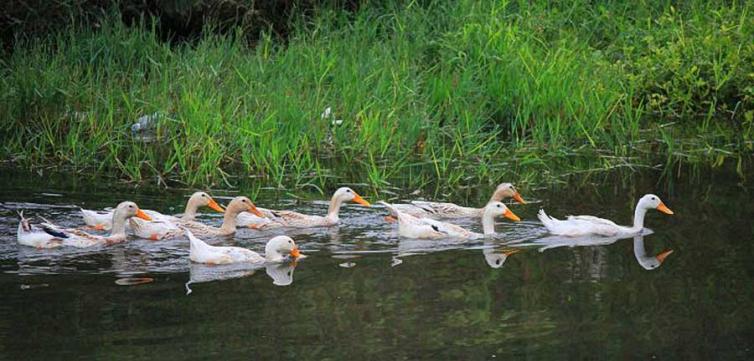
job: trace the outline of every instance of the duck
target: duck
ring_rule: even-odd
[[[126,221],[134,217],[137,217],[149,221],[153,219],[139,208],[136,203],[129,201],[123,201],[113,211],[111,232],[110,236],[93,235],[78,229],[64,229],[50,222],[42,223],[42,229],[50,235],[61,238],[64,246],[83,248],[101,245],[107,245],[124,242],[127,238],[125,229]]]
[[[152,222],[144,222],[133,218],[130,223],[131,228],[134,234],[141,238],[153,240],[159,240],[177,238],[183,236],[184,232],[181,227],[184,227],[189,229],[199,236],[228,236],[233,235],[236,231],[236,217],[240,212],[247,211],[255,214],[258,216],[264,216],[246,196],[238,196],[231,200],[225,210],[222,226],[218,227],[211,226],[195,221],[188,221],[181,219],[176,219],[172,221],[168,221],[164,220]]]
[[[217,265],[223,264],[242,263],[253,263],[257,264],[274,263],[279,263],[291,259],[295,260],[303,256],[299,250],[293,239],[287,236],[275,236],[266,243],[264,256],[245,248],[240,247],[218,246],[212,246],[198,238],[188,229],[184,228],[185,234],[190,242],[190,253],[189,257],[192,262]]]
[[[495,233],[495,217],[501,215],[514,221],[520,221],[520,218],[513,213],[506,205],[498,201],[494,201],[487,204],[482,215],[483,234],[481,234],[467,230],[462,227],[447,222],[443,222],[428,218],[419,218],[402,212],[386,202],[380,201],[398,221],[399,235],[408,238],[449,238],[472,239],[478,239]]]
[[[197,212],[200,207],[208,207],[223,214],[224,210],[208,193],[199,191],[192,194],[187,201],[184,213],[179,216],[165,215],[159,212],[151,210],[142,210],[155,221],[174,221],[179,218],[185,221],[194,221],[196,217]],[[112,226],[112,210],[104,211],[87,210],[82,208],[80,210],[84,221],[86,225],[93,229],[100,230],[110,230]]]
[[[453,203],[420,201],[411,201],[411,204],[393,204],[394,207],[400,211],[411,215],[415,217],[436,219],[439,218],[467,218],[482,217],[485,208],[477,208],[460,206]],[[488,202],[500,202],[505,199],[512,198],[517,202],[521,204],[526,204],[526,202],[512,183],[501,183],[496,188]],[[385,218],[389,222],[396,221],[391,218]]]
[[[22,245],[32,247],[39,249],[49,249],[59,247],[63,245],[63,239],[68,237],[63,233],[52,230],[46,230],[42,228],[42,226],[32,224],[30,218],[25,218],[22,210],[18,214],[20,219],[17,231],[17,242]]]
[[[348,187],[341,187],[334,192],[329,205],[328,211],[326,216],[308,215],[292,211],[262,209],[263,215],[272,221],[270,222],[251,226],[251,228],[260,229],[260,230],[280,227],[299,228],[326,227],[330,227],[339,224],[339,211],[342,203],[351,201],[367,207],[372,206],[352,189]]]
[[[642,267],[647,270],[652,270],[658,268],[673,251],[672,249],[663,251],[655,256],[646,256],[646,250],[644,244],[644,235],[636,235],[633,240],[633,246],[635,258]]]
[[[621,226],[609,220],[592,216],[570,216],[565,220],[560,220],[547,215],[544,210],[541,209],[538,214],[539,219],[551,234],[573,237],[591,235],[595,235],[608,237],[621,236],[631,236],[641,233],[644,229],[644,220],[647,210],[654,209],[669,215],[675,214],[662,201],[659,197],[653,194],[647,194],[640,199],[635,208],[633,226]]]

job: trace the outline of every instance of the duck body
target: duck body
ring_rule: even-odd
[[[385,202],[381,202],[398,220],[398,231],[400,236],[408,238],[447,238],[470,239],[478,239],[494,233],[494,219],[498,214],[514,220],[521,220],[510,211],[505,205],[500,202],[490,202],[483,210],[482,219],[484,234],[470,231],[464,228],[448,222],[443,222],[428,218],[421,218],[402,212],[397,208],[392,205]]]
[[[258,228],[264,224],[272,223],[273,222],[270,218],[264,217],[260,217],[251,213],[247,212],[241,212],[237,217],[237,226],[241,227]],[[259,211],[265,214],[270,211],[269,210],[258,207]]]
[[[154,221],[175,223],[181,220],[187,221],[191,221],[195,220],[198,209],[205,206],[221,213],[224,211],[206,192],[195,192],[188,200],[183,214],[179,215],[166,215],[153,210],[141,210],[146,214]],[[86,225],[94,229],[101,230],[110,230],[112,227],[112,220],[113,210],[104,211],[104,212],[82,209],[80,209],[83,219]],[[150,238],[140,234],[136,235],[142,238]]]
[[[331,199],[326,216],[308,215],[292,211],[280,210],[262,210],[263,215],[270,220],[270,222],[252,226],[252,228],[261,229],[269,229],[281,227],[298,228],[329,227],[339,224],[339,212],[340,208],[344,202],[352,201],[368,207],[370,204],[354,191],[347,187],[343,187],[336,190]]]
[[[230,247],[212,246],[193,235],[191,231],[186,228],[185,233],[190,241],[190,260],[197,263],[214,264],[249,263],[253,263],[262,265],[268,262],[281,262],[285,260],[287,256],[295,258],[300,256],[298,249],[292,239],[286,236],[278,236],[269,240],[265,248],[265,257],[253,251],[240,247]]]
[[[17,231],[17,242],[22,245],[32,247],[39,249],[47,249],[59,247],[63,245],[63,240],[68,237],[63,233],[51,234],[55,231],[45,231],[42,227],[32,224],[30,219],[24,218],[23,212],[19,212],[20,219]]]
[[[485,207],[479,208],[461,206],[453,203],[441,202],[417,201],[411,201],[411,204],[393,204],[394,208],[403,213],[411,215],[415,217],[439,219],[440,218],[471,218],[482,217]],[[514,186],[510,183],[501,183],[496,188],[488,202],[500,202],[504,199],[511,198],[522,204],[526,203]]]
[[[198,236],[226,236],[233,235],[236,230],[236,217],[240,212],[245,211],[255,212],[261,215],[252,202],[246,197],[241,196],[235,198],[229,203],[228,208],[224,210],[217,205],[211,209],[223,211],[225,214],[221,227],[216,227],[208,225],[195,221],[194,216],[188,217],[174,218],[167,220],[163,219],[158,221],[150,222],[145,222],[139,219],[131,219],[130,224],[132,230],[135,235],[141,238],[153,240],[171,239],[183,237],[184,233],[182,227],[188,228]]]
[[[612,221],[594,216],[570,216],[565,220],[560,220],[546,214],[543,209],[538,212],[538,218],[548,230],[551,234],[572,237],[594,235],[606,237],[616,237],[629,236],[640,234],[644,229],[644,218],[648,209],[656,209],[667,214],[674,214],[657,196],[651,194],[647,194],[640,199],[635,209],[634,218],[634,225],[629,227],[619,225]]]
[[[123,242],[127,239],[125,228],[126,221],[133,217],[138,217],[147,220],[152,219],[133,202],[126,201],[119,204],[113,212],[111,233],[109,236],[93,235],[78,229],[68,229],[59,227],[51,222],[47,222],[42,224],[44,231],[53,236],[63,238],[62,242],[64,246],[84,248],[102,245],[106,245]]]

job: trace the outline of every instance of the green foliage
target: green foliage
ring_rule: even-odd
[[[128,27],[116,15],[99,20],[97,30],[75,25],[43,39],[19,41],[3,63],[0,83],[1,155],[26,166],[63,165],[140,181],[155,178],[191,184],[235,183],[256,176],[273,185],[324,188],[338,182],[368,182],[376,189],[393,184],[420,186],[432,182],[450,185],[496,182],[500,179],[542,180],[565,172],[664,161],[669,165],[702,162],[717,165],[730,158],[739,161],[752,150],[754,27],[750,5],[743,3],[712,4],[692,1],[677,9],[666,3],[637,4],[616,1],[597,6],[584,2],[554,5],[547,2],[486,2],[462,1],[451,3],[366,4],[353,14],[336,7],[318,7],[310,17],[297,18],[285,43],[269,33],[249,48],[244,27],[225,34],[206,27],[194,43],[163,43],[151,18]],[[140,116],[163,113],[153,143],[132,138],[130,127]],[[334,118],[320,117],[325,107],[332,107]]]

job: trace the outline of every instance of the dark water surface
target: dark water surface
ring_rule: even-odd
[[[309,257],[296,264],[258,269],[193,265],[188,261],[188,243],[183,240],[156,242],[137,240],[107,248],[40,250],[19,246],[15,239],[18,209],[66,225],[82,225],[77,208],[109,208],[126,199],[136,201],[141,207],[170,213],[181,211],[188,191],[128,188],[120,185],[75,181],[66,178],[4,173],[0,181],[0,359],[240,359],[384,360],[415,359],[481,360],[486,359],[610,359],[711,360],[752,359],[754,342],[754,225],[754,188],[731,172],[717,171],[660,181],[658,174],[577,176],[564,183],[540,189],[522,187],[521,192],[532,204],[511,206],[524,221],[516,224],[500,220],[497,229],[504,234],[493,240],[465,244],[400,240],[392,226],[383,222],[384,209],[348,205],[342,211],[340,228],[288,231]],[[646,223],[655,233],[641,238],[597,242],[585,240],[575,247],[549,240],[534,216],[541,206],[553,215],[595,214],[629,225],[636,200],[649,191],[659,194],[676,213],[673,217],[650,211]],[[261,191],[257,204],[323,214],[327,202],[296,201],[284,193]],[[235,238],[221,242],[261,251],[272,234],[243,229]],[[479,205],[489,197],[489,186],[445,197],[442,191],[424,196]],[[129,286],[115,284],[123,277],[152,277],[153,283]],[[674,251],[659,268],[651,264],[654,255],[670,248]],[[502,263],[501,252],[512,249],[511,240],[526,244]],[[213,191],[224,202],[236,193]],[[204,221],[220,223],[219,215],[206,214]],[[480,230],[476,221],[469,220],[459,223]]]

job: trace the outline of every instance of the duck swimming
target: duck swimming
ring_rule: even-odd
[[[301,228],[322,227],[329,227],[339,224],[339,210],[343,203],[352,201],[365,206],[369,207],[370,203],[366,201],[352,189],[347,187],[341,187],[332,196],[326,216],[308,215],[292,211],[279,210],[270,210],[262,209],[263,214],[272,222],[249,226],[256,229],[265,229],[281,227]]]
[[[399,235],[409,238],[449,238],[476,239],[495,233],[494,224],[494,218],[500,215],[515,221],[520,221],[520,218],[517,216],[501,202],[491,202],[487,204],[482,215],[483,234],[469,231],[457,225],[428,218],[421,218],[402,212],[386,202],[379,202],[384,205],[390,211],[391,215],[397,217],[398,221]]]
[[[538,214],[538,219],[542,222],[549,232],[555,235],[570,236],[575,236],[596,235],[608,237],[619,236],[630,236],[641,233],[644,228],[644,220],[647,210],[654,209],[669,215],[674,213],[662,202],[658,196],[651,194],[647,194],[640,199],[636,206],[634,214],[634,222],[633,226],[621,226],[609,220],[592,216],[570,216],[565,220],[560,220],[547,215],[544,210],[540,210]]]
[[[425,218],[463,218],[482,217],[485,208],[477,208],[460,206],[453,203],[434,202],[422,201],[413,201],[409,204],[392,204],[396,209],[402,212],[416,217]],[[526,204],[526,203],[514,186],[510,183],[501,183],[496,188],[488,202],[500,202],[505,199],[512,198],[517,202],[521,204]],[[391,218],[387,221],[393,221]]]
[[[90,247],[100,245],[106,245],[123,242],[127,239],[125,228],[126,221],[134,216],[146,220],[151,220],[151,217],[143,211],[133,202],[126,201],[119,204],[113,212],[111,234],[107,236],[93,235],[77,229],[67,229],[61,228],[49,222],[42,224],[44,231],[51,235],[62,239],[63,245],[81,248]]]
[[[302,256],[294,241],[290,237],[284,236],[278,236],[274,237],[268,241],[265,247],[265,255],[262,256],[255,252],[245,248],[239,247],[228,247],[212,246],[194,236],[190,230],[186,229],[185,232],[190,241],[190,260],[197,263],[214,264],[249,263],[265,264],[266,263],[278,263],[288,260],[289,258],[296,259]]]
[[[135,219],[131,220],[130,225],[133,232],[138,236],[146,239],[157,240],[181,237],[184,233],[181,227],[187,228],[197,235],[202,236],[228,236],[233,235],[236,231],[236,216],[240,213],[246,211],[251,212],[259,216],[264,216],[247,197],[241,196],[233,198],[226,208],[222,224],[219,228],[194,221],[186,221],[182,219],[177,219],[173,221],[167,221],[145,222]]]
[[[204,207],[208,207],[218,212],[223,213],[223,209],[210,195],[205,192],[196,192],[188,199],[183,215],[177,216],[165,215],[159,212],[151,210],[142,210],[155,221],[174,221],[180,219],[186,221],[194,221],[199,208]],[[80,209],[84,221],[86,225],[94,229],[101,230],[110,230],[112,226],[112,215],[113,211],[107,211],[103,212],[83,209]]]

